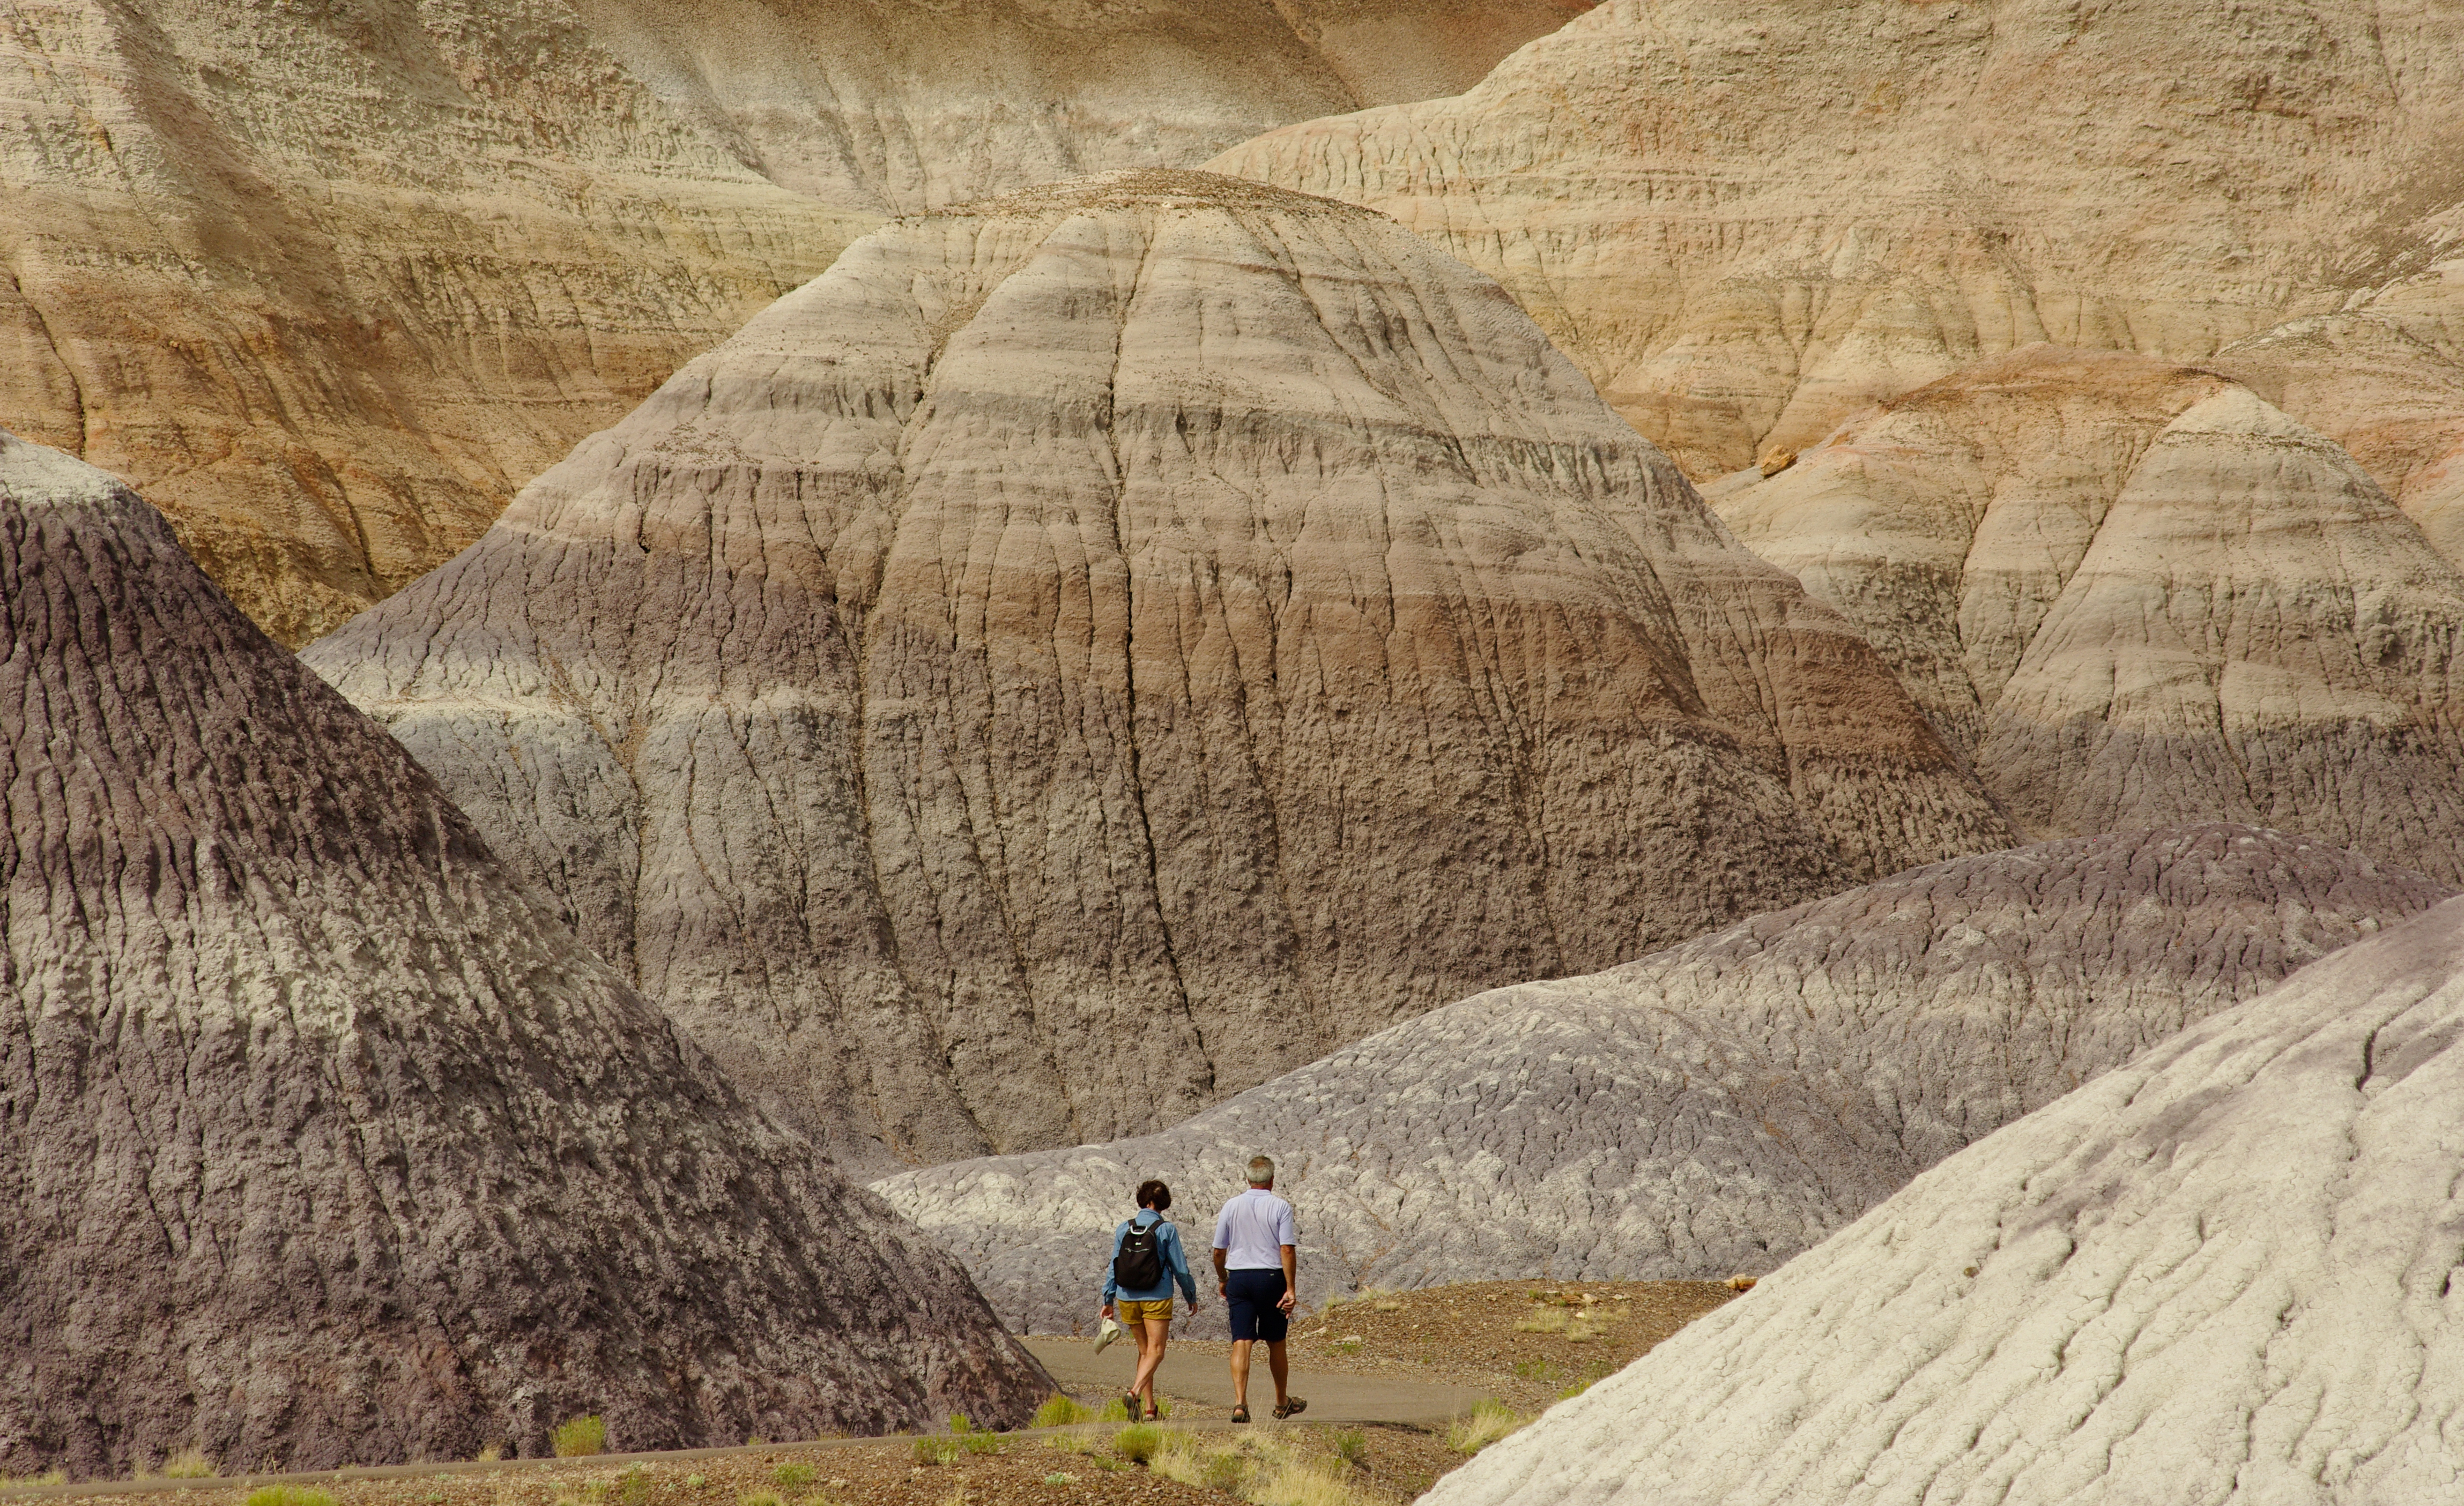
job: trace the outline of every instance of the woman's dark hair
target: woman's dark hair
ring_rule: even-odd
[[[1160,1180],[1150,1179],[1140,1184],[1135,1194],[1138,1208],[1152,1208],[1160,1212],[1171,1208],[1172,1198],[1168,1186]]]

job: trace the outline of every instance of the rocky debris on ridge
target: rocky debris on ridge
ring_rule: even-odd
[[[2464,1338],[2455,1274],[2464,1227],[2454,1172],[2464,1146],[2464,900],[2456,900],[2313,967],[1944,1162],[1849,1229],[1439,1484],[1429,1506],[1717,1501],[1729,1506],[1831,1506],[1902,1500],[2029,1506],[2081,1502],[2299,1501],[2333,1506],[2451,1499],[2464,1473]]]
[[[1172,1184],[1182,1227],[1203,1234],[1254,1152],[1275,1155],[1300,1219],[1304,1297],[1313,1303],[1352,1286],[1404,1287],[1498,1278],[1712,1278],[1765,1270],[1817,1242],[1935,1162],[2326,953],[2436,904],[2446,888],[2316,841],[2223,824],[2077,840],[1951,861],[1738,925],[1608,971],[1485,993],[1366,1039],[1159,1133],[1085,1147],[938,1166],[874,1183],[875,1190],[955,1253],[1013,1329],[1065,1333],[1087,1321],[1111,1230],[1146,1176]],[[1221,1331],[1221,1310],[1201,1315],[1199,1332]]]
[[[234,1472],[463,1457],[495,1441],[538,1455],[560,1420],[597,1412],[621,1447],[669,1447],[917,1426],[949,1412],[1020,1421],[1046,1383],[948,1257],[746,1102],[696,1050],[505,875],[469,824],[400,747],[255,629],[180,551],[161,516],[111,478],[62,454],[0,434],[0,1473],[120,1473],[192,1447]]]
[[[1630,421],[1698,478],[1741,469],[1771,447],[1805,449],[1855,408],[2036,340],[2194,360],[2289,318],[2336,311],[2354,294],[2420,271],[2457,240],[2464,148],[2464,2],[2440,0],[2393,11],[2286,2],[2239,12],[2227,27],[2185,0],[2013,0],[1951,8],[1873,0],[1613,0],[1513,55],[1464,95],[1299,123],[1234,148],[1207,165],[1377,207],[1502,280]]]
[[[2120,355],[2036,346],[1973,366],[1860,413],[1789,470],[1766,481],[1747,472],[1707,489],[1711,503],[1741,539],[1859,623],[1946,734],[2022,821],[2046,838],[2209,818],[2244,820],[2314,836],[2458,884],[2464,877],[2464,577],[2342,449],[2216,373]]]
[[[328,630],[469,544],[522,485],[766,304],[822,270],[876,218],[1102,168],[1187,164],[1276,124],[1466,86],[1513,47],[1582,11],[1588,0],[973,0],[923,6],[901,0],[388,0],[300,7],[234,0],[26,0],[0,20],[0,180],[12,206],[0,238],[0,423],[130,478],[168,513],[185,546],[269,633],[295,645]]]
[[[1619,421],[1497,287],[1376,214],[1207,173],[1108,175],[883,229],[539,481],[473,550],[306,652],[309,663],[401,737],[514,864],[567,905],[584,935],[720,1058],[858,1162],[881,1166],[1083,1142],[1173,1120],[1408,1015],[1500,981],[1595,968],[1746,915],[1951,854],[2008,844],[2007,827],[1860,637],[1728,536],[1665,458]]]

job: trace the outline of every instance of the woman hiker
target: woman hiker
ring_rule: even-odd
[[[1170,1190],[1163,1181],[1149,1179],[1136,1190],[1138,1212],[1116,1228],[1111,1260],[1102,1293],[1101,1317],[1117,1319],[1135,1339],[1139,1357],[1135,1376],[1124,1399],[1128,1421],[1140,1421],[1142,1394],[1145,1419],[1160,1418],[1154,1380],[1166,1350],[1172,1319],[1172,1288],[1177,1282],[1195,1315],[1199,1307],[1197,1290],[1176,1225],[1161,1216],[1172,1202]]]

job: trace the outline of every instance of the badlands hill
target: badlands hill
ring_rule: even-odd
[[[929,7],[903,0],[376,0],[345,6],[274,7],[246,0],[30,0],[0,22],[0,176],[11,206],[0,238],[0,422],[131,479],[167,512],[185,547],[278,640],[294,645],[327,630],[475,539],[516,490],[771,301],[822,270],[875,217],[1106,167],[1190,164],[1258,131],[1314,116],[1464,87],[1511,48],[1584,10],[1584,0],[971,0]]]
[[[1613,971],[1485,993],[1368,1038],[1162,1132],[1106,1145],[934,1167],[877,1183],[874,1189],[955,1253],[1013,1329],[1069,1332],[1088,1324],[1111,1230],[1146,1176],[1173,1184],[1184,1227],[1203,1234],[1252,1153],[1274,1154],[1301,1221],[1305,1298],[1313,1303],[1355,1286],[1406,1287],[1470,1280],[1711,1277],[1765,1270],[1818,1242],[1932,1164],[2332,950],[2436,904],[2441,886],[2329,846],[2242,827],[2211,825],[2059,842],[1948,862],[1738,925]]]
[[[1736,470],[1773,447],[1803,449],[1853,409],[2036,340],[2194,360],[2289,319],[2332,313],[2382,284],[2421,273],[2464,234],[2464,2],[2442,0],[2391,9],[2277,0],[2223,12],[2181,0],[2000,0],[1954,6],[1882,0],[1613,0],[1504,62],[1463,96],[1290,125],[1214,160],[1215,168],[1375,207],[1502,280],[1626,417],[1698,477]]]
[[[2344,450],[2217,373],[2121,355],[2035,346],[1969,367],[1858,414],[1790,468],[1766,480],[1750,469],[1709,488],[1714,506],[1743,541],[1858,622],[1945,732],[2022,822],[2044,837],[2222,818],[2312,835],[2464,884],[2464,578]]]
[[[2464,900],[2457,900],[2300,972],[1947,1161],[1828,1242],[1439,1483],[1429,1506],[1703,1503],[1805,1506],[1913,1501],[2016,1506],[2223,1501],[2363,1506],[2451,1500],[2464,1473],[2464,1316],[2459,1316],[2457,1163],[2464,1147]]]
[[[871,236],[534,485],[473,550],[308,651],[309,663],[402,738],[508,859],[726,1063],[860,1161],[930,1160],[1085,1142],[1173,1119],[1479,987],[1600,967],[1747,915],[2010,838],[2005,825],[1859,635],[1728,536],[1664,456],[1621,423],[1501,290],[1377,214],[1208,174],[1102,177],[900,224]]]
[[[949,1412],[1020,1420],[1045,1385],[949,1259],[744,1101],[676,1031],[503,874],[469,823],[399,747],[255,629],[180,551],[160,515],[109,477],[60,453],[0,435],[0,605],[11,647],[0,667],[0,1470],[121,1473],[192,1445],[234,1470],[464,1457],[494,1440],[536,1455],[563,1417],[599,1411],[620,1446],[667,1447],[914,1426]]]

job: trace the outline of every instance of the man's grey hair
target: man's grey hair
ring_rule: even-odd
[[[1246,1172],[1248,1184],[1252,1187],[1264,1187],[1271,1184],[1275,1175],[1275,1164],[1269,1157],[1261,1154],[1252,1158],[1247,1165]]]

